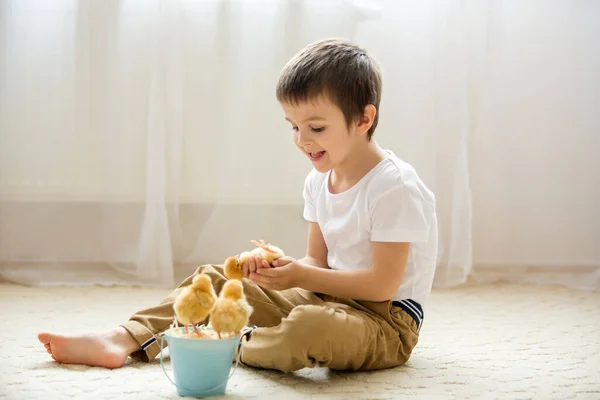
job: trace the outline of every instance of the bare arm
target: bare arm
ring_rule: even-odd
[[[327,260],[328,250],[321,230],[318,224],[314,222],[310,222],[308,232],[307,249],[306,256],[297,262],[320,268],[328,268]]]
[[[331,269],[326,265],[327,251],[323,237],[317,225],[311,225],[309,232],[309,248],[307,252],[307,256],[300,260],[295,260],[288,257],[277,260],[272,264],[277,268],[270,268],[266,265],[250,275],[251,280],[262,287],[269,289],[282,290],[292,287],[298,287],[311,291],[355,300],[382,301],[390,300],[394,295],[401,282],[405,269],[410,243],[378,242],[372,242],[372,266],[368,269],[352,271],[344,271]]]
[[[374,242],[372,248],[372,267],[366,270],[346,271],[318,268],[313,267],[309,265],[305,265],[299,279],[298,286],[310,291],[328,294],[334,296],[358,300],[377,301],[385,301],[391,299],[399,286],[403,276],[410,245],[409,243]]]

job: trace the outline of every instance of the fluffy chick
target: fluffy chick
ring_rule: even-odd
[[[224,273],[227,278],[231,280],[242,280],[243,278],[242,263],[239,263],[239,258],[237,255],[229,257],[225,260],[224,267]]]
[[[213,329],[217,334],[220,339],[222,333],[233,333],[237,335],[249,322],[249,318],[253,311],[253,307],[247,301],[243,289],[243,283],[239,280],[229,280],[224,285],[213,309],[211,314],[210,321]]]
[[[213,287],[211,277],[203,273],[195,276],[190,286],[184,287],[176,299],[173,306],[177,320],[184,324],[186,333],[188,333],[188,325],[192,324],[196,333],[201,334],[195,325],[205,320],[213,309],[217,299],[216,293]]]
[[[228,257],[225,261],[224,266],[224,272],[226,277],[231,280],[232,279],[242,280],[243,276],[242,266],[249,256],[257,256],[266,261],[271,265],[274,260],[285,256],[283,250],[276,246],[270,244],[265,244],[263,240],[259,242],[251,239],[251,243],[255,244],[257,247],[251,251],[246,251],[237,256]]]

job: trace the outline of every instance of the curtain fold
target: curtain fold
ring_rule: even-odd
[[[276,1],[177,0],[127,1],[30,1],[0,0],[0,278],[31,284],[134,284],[170,287],[177,283],[176,272],[205,263],[216,263],[251,246],[249,239],[263,239],[281,246],[291,256],[302,257],[306,243],[306,224],[302,218],[302,183],[311,166],[292,145],[290,129],[273,94],[279,71],[290,57],[309,42],[328,36],[347,37],[364,46],[382,63],[384,88],[376,141],[414,166],[437,196],[440,242],[436,287],[461,285],[471,279],[482,281],[506,280],[562,284],[592,290],[600,287],[600,251],[593,240],[600,236],[600,176],[596,154],[600,146],[598,105],[600,54],[595,50],[600,4],[588,1],[527,2],[509,1]]]

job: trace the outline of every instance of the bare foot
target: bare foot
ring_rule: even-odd
[[[103,367],[113,369],[121,367],[125,362],[130,354],[135,351],[140,349],[139,345],[127,331],[122,326],[109,331],[84,334],[58,334],[42,332],[38,334],[39,341],[43,343],[48,353],[58,362],[68,364],[80,364]]]

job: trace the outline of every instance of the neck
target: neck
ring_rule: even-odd
[[[333,170],[336,180],[341,181],[357,181],[365,175],[369,171],[376,166],[379,162],[385,158],[385,152],[378,146],[376,142],[372,140],[365,146],[359,146],[348,154],[347,159]]]

